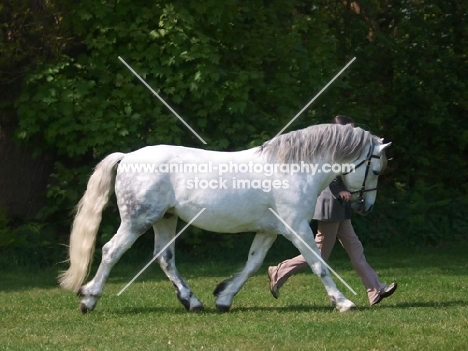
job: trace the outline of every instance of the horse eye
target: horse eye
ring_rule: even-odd
[[[380,173],[379,171],[375,171],[374,169],[373,173],[375,173],[373,174],[377,176],[381,174]]]

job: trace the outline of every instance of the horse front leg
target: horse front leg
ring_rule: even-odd
[[[292,232],[288,228],[288,233],[283,235],[287,238],[295,245],[304,257],[311,268],[314,274],[318,276],[321,280],[333,305],[341,312],[345,312],[356,308],[356,305],[345,297],[338,289],[329,272],[329,271],[322,258],[319,250],[314,239],[313,233],[308,223],[304,223],[300,226],[300,230],[296,232]]]
[[[221,282],[216,288],[213,293],[216,297],[216,308],[222,312],[229,311],[234,297],[240,290],[249,278],[250,277],[257,272],[263,262],[268,251],[278,236],[274,234],[257,233],[255,236],[250,248],[247,262],[243,270],[232,277]]]
[[[153,225],[155,239],[154,256],[157,256],[156,260],[165,274],[172,283],[175,289],[178,300],[180,301],[187,311],[195,312],[205,310],[201,301],[194,295],[189,286],[177,270],[175,262],[175,242],[169,243],[174,238],[175,234],[178,217],[174,215],[170,217],[161,219]]]

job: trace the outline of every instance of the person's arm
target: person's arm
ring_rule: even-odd
[[[335,198],[339,200],[349,201],[351,198],[351,194],[346,188],[339,177],[337,177],[331,182],[329,186],[330,190]]]

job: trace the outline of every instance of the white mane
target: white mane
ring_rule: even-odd
[[[329,157],[331,162],[344,162],[351,161],[357,158],[365,146],[377,139],[370,133],[360,128],[355,128],[350,125],[328,124],[312,125],[304,129],[290,132],[276,137],[266,142],[259,148],[259,152],[266,156],[269,161],[274,161],[280,163],[297,163],[301,161],[311,163],[318,157],[320,158]]]

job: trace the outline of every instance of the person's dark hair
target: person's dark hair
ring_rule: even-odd
[[[354,122],[351,118],[343,115],[338,115],[332,119],[331,123],[334,124],[340,124],[342,125],[353,124]]]

